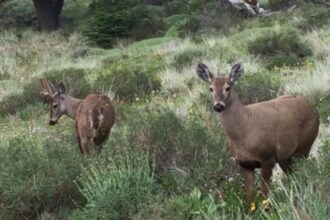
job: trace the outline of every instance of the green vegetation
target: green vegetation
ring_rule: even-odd
[[[329,127],[325,124],[330,112],[330,47],[329,10],[310,1],[297,1],[297,7],[291,11],[282,12],[266,17],[249,17],[243,12],[238,12],[224,1],[206,0],[172,0],[158,6],[143,5],[140,1],[129,1],[133,4],[128,8],[127,1],[111,1],[119,7],[110,9],[110,1],[65,1],[61,17],[62,31],[41,34],[32,28],[36,23],[32,2],[9,0],[0,5],[0,165],[0,219],[172,219],[328,219],[330,212],[330,197],[328,193],[330,184]],[[295,172],[290,176],[274,175],[271,191],[271,208],[267,211],[261,207],[261,192],[257,191],[257,211],[251,215],[247,213],[243,181],[228,149],[228,140],[218,120],[218,114],[212,111],[208,86],[196,78],[195,67],[199,61],[206,63],[215,74],[228,74],[233,63],[240,62],[244,64],[245,74],[235,87],[242,101],[247,104],[274,98],[285,93],[301,94],[309,98],[319,111],[321,118],[320,134],[314,145],[311,158],[295,162]],[[68,94],[81,98],[92,92],[104,92],[112,98],[116,112],[116,122],[109,139],[100,153],[92,151],[88,156],[80,156],[74,130],[74,121],[67,117],[62,117],[57,126],[48,126],[49,106],[39,99],[39,80],[42,76],[57,84],[62,81],[66,84]],[[263,8],[275,7],[277,1],[263,0]],[[111,20],[116,15],[121,22]],[[103,47],[112,49],[96,48],[95,43]]]

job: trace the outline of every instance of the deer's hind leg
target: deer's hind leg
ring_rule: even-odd
[[[293,171],[293,166],[292,168],[293,164],[291,156],[290,158],[282,160],[278,162],[279,164],[279,165],[283,171],[284,173],[289,174]]]

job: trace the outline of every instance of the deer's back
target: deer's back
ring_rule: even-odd
[[[258,103],[246,106],[249,115],[248,118],[248,124],[249,130],[244,141],[248,151],[254,154],[259,154],[258,157],[264,157],[273,156],[278,158],[281,157],[289,157],[293,155],[299,147],[304,146],[308,144],[312,144],[316,137],[318,132],[319,118],[317,111],[309,102],[306,98],[300,96],[286,95],[273,100]]]
[[[107,138],[111,128],[114,123],[114,110],[112,104],[110,100],[106,95],[96,93],[88,95],[85,99],[83,99],[78,109],[76,116],[76,129],[78,130],[78,134],[86,136],[88,138],[93,138],[94,142],[100,142],[100,144]]]

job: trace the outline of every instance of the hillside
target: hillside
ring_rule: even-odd
[[[327,120],[330,113],[330,8],[310,1],[296,0],[296,7],[291,10],[280,10],[268,17],[250,17],[212,2],[203,10],[197,10],[190,14],[180,11],[168,16],[164,13],[165,31],[156,32],[158,36],[141,38],[123,38],[105,49],[90,42],[79,28],[74,28],[86,17],[88,0],[82,4],[68,0],[65,4],[61,15],[62,29],[49,33],[36,31],[32,3],[12,1],[0,7],[0,13],[12,13],[5,16],[27,15],[25,23],[16,23],[14,28],[10,19],[1,23],[0,42],[0,219],[163,219],[327,219],[330,214],[330,142],[330,131]],[[287,93],[304,95],[317,107],[321,120],[319,135],[307,160],[296,161],[294,175],[284,177],[278,168],[273,178],[271,193],[271,209],[267,211],[261,207],[261,192],[257,190],[257,210],[252,215],[247,212],[243,180],[228,149],[228,140],[218,119],[218,114],[212,110],[208,86],[197,78],[195,69],[198,62],[203,62],[220,74],[228,74],[233,63],[240,62],[244,64],[245,74],[235,86],[235,90],[245,104],[268,100]],[[49,106],[41,100],[39,80],[43,76],[55,83],[64,82],[70,95],[81,99],[91,92],[103,92],[112,98],[116,113],[115,125],[101,153],[93,152],[87,156],[82,156],[79,152],[74,129],[74,121],[64,115],[56,126],[49,126]],[[267,1],[261,1],[262,7],[269,9],[272,5]]]

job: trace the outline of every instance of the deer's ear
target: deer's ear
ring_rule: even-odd
[[[57,89],[60,94],[65,94],[66,88],[63,82],[60,82],[59,87],[58,85],[58,89]]]
[[[244,71],[243,64],[241,63],[237,63],[233,65],[229,76],[229,80],[232,84],[233,83],[239,79],[244,73]]]
[[[204,64],[203,63],[199,63],[196,68],[196,72],[200,79],[209,83],[211,83],[212,79],[213,79],[213,75],[210,71],[208,67]]]

